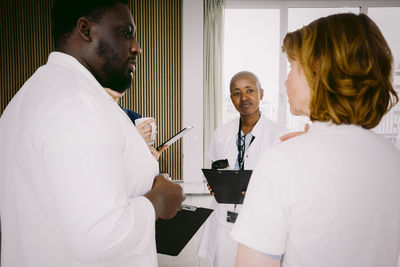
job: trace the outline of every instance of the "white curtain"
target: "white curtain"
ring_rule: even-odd
[[[204,158],[203,162],[205,167],[209,167],[210,163],[206,155],[215,130],[221,124],[222,118],[222,68],[223,46],[224,12],[224,0],[204,0],[204,27],[203,31],[204,41],[204,46],[203,61],[204,65],[203,100],[204,122],[203,144],[204,147],[203,152]]]

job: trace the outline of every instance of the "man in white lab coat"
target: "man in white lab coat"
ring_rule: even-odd
[[[255,166],[261,154],[274,144],[279,142],[279,137],[287,131],[270,120],[262,116],[260,112],[259,105],[263,97],[264,92],[256,75],[247,71],[243,71],[234,75],[230,83],[230,91],[232,103],[240,114],[240,118],[236,119],[221,126],[216,130],[208,153],[208,157],[212,162],[222,159],[228,159],[229,168],[239,170],[243,169],[252,170]],[[202,239],[199,248],[198,255],[213,261],[215,267],[227,266],[234,266],[236,256],[237,244],[230,236],[230,232],[235,222],[227,218],[229,214],[235,214],[239,212],[241,205],[225,204],[219,204],[213,199],[212,207],[216,209],[206,223]]]
[[[157,217],[172,218],[180,208],[183,197],[181,187],[169,181],[159,174],[158,165],[140,134],[125,113],[104,89],[106,87],[121,92],[125,91],[130,85],[140,47],[135,38],[135,25],[126,0],[100,0],[96,1],[56,0],[53,12],[53,33],[56,51],[50,54],[46,65],[39,68],[13,98],[0,119],[0,206],[2,230],[2,244],[1,267],[27,266],[90,267],[158,266],[155,243],[155,221]]]

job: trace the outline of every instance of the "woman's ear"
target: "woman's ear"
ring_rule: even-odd
[[[81,37],[84,41],[88,42],[92,41],[90,29],[91,31],[91,25],[90,21],[86,18],[84,17],[82,17],[78,19],[77,26],[78,32]]]
[[[264,91],[261,87],[259,90],[260,98],[261,101],[263,99]]]

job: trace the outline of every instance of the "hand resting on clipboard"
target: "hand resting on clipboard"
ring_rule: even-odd
[[[161,149],[163,146],[168,145],[170,146],[171,145],[181,138],[193,129],[192,125],[184,128],[172,137],[165,142],[161,144],[161,145],[156,148],[157,151]]]

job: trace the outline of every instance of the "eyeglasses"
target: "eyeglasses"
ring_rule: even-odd
[[[245,169],[244,168],[244,162],[245,144],[246,136],[244,135],[237,139],[236,145],[237,143],[238,153],[238,158],[237,156],[239,168],[241,170]]]

